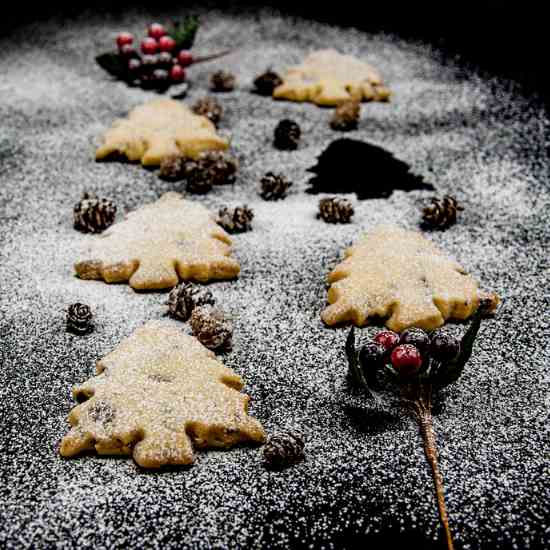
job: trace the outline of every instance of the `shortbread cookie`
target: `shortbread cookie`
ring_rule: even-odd
[[[60,451],[61,456],[72,457],[83,451],[94,450],[103,455],[131,455],[141,467],[154,468],[170,464],[190,464],[194,462],[193,448],[227,448],[241,442],[250,441],[261,443],[266,439],[261,423],[247,415],[249,396],[241,393],[244,383],[241,377],[218,361],[213,354],[195,339],[164,321],[152,321],[137,330],[114,350],[98,362],[96,368],[97,375],[73,389],[73,395],[80,404],[73,408],[68,418],[72,428],[62,441]]]
[[[295,101],[309,101],[319,105],[334,106],[350,99],[357,101],[370,100],[384,101],[389,99],[390,91],[382,84],[382,79],[376,70],[366,63],[352,56],[341,54],[333,49],[326,49],[313,52],[307,56],[301,64],[290,68],[283,76],[283,83],[275,88],[273,92],[273,97]]]
[[[75,264],[76,275],[84,279],[102,279],[106,282],[127,282],[135,289],[156,289],[171,288],[178,284],[179,279],[206,282],[211,280],[230,279],[238,275],[240,268],[237,261],[229,257],[231,252],[231,237],[216,223],[212,214],[201,204],[183,199],[179,193],[166,193],[156,202],[142,207],[126,216],[125,220],[115,224],[99,236],[89,238],[90,245],[82,260]]]
[[[206,117],[195,114],[181,102],[169,99],[156,99],[148,102],[133,109],[126,119],[117,119],[111,128],[103,136],[103,142],[96,152],[96,160],[122,157],[132,162],[140,161],[145,166],[159,166],[163,159],[175,155],[179,155],[189,158],[196,158],[202,152],[208,150],[224,150],[228,148],[228,142],[216,134],[215,125]]]
[[[328,294],[329,305],[321,314],[323,321],[329,325],[350,321],[359,327],[365,325],[371,317],[385,318],[387,327],[398,332],[412,326],[430,330],[440,326],[448,319],[467,319],[477,310],[481,295],[477,283],[458,263],[446,257],[437,246],[416,232],[408,231],[392,226],[379,226],[367,234],[356,244],[346,251],[345,258],[329,275],[330,288]]]

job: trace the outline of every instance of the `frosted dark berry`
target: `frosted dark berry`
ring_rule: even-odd
[[[158,56],[156,55],[145,55],[143,56],[142,57],[142,62],[143,66],[148,68],[152,68],[158,65]]]
[[[419,351],[415,346],[408,344],[402,344],[394,348],[391,354],[391,363],[395,370],[404,376],[411,376],[418,372],[422,364],[422,356]]]
[[[430,353],[433,359],[442,362],[448,362],[454,360],[460,352],[460,341],[452,335],[442,331],[437,331],[432,334],[430,345]]]
[[[132,44],[134,39],[132,35],[133,34],[131,34],[127,32],[122,32],[117,36],[116,41],[117,45],[120,50],[124,45],[130,45]]]
[[[168,36],[162,36],[158,41],[158,46],[160,50],[160,51],[167,52],[172,52],[176,46],[176,42],[172,37]]]
[[[129,72],[134,73],[138,73],[141,68],[142,64],[140,60],[136,58],[133,58],[128,61],[128,68]]]
[[[188,50],[181,50],[178,54],[177,58],[179,63],[182,67],[186,67],[192,64],[193,62],[193,57],[190,51]]]
[[[184,68],[177,64],[171,67],[170,72],[170,77],[172,81],[179,82],[185,80],[185,76],[186,76]]]
[[[158,54],[158,61],[159,65],[161,65],[165,67],[168,67],[172,65],[172,57],[170,53],[165,51]]]
[[[158,44],[156,40],[153,38],[149,37],[144,39],[141,43],[141,51],[145,54],[150,54],[148,55],[154,54],[157,52],[158,48]]]
[[[392,331],[381,331],[375,336],[373,340],[384,348],[388,357],[389,353],[399,344],[400,338],[398,334]]]
[[[120,54],[124,57],[129,58],[133,56],[136,52],[135,53],[135,49],[132,45],[128,44],[124,44],[120,49]]]
[[[148,30],[148,36],[156,40],[158,40],[165,35],[166,35],[166,31],[163,25],[162,25],[158,23],[153,23],[149,25]]]
[[[364,370],[369,370],[383,365],[384,357],[386,352],[385,348],[381,345],[375,342],[367,342],[361,349],[359,353],[359,359],[361,366]]]
[[[163,69],[155,69],[153,73],[153,79],[158,82],[162,82],[167,80],[169,75],[168,71],[167,71]]]
[[[421,354],[427,353],[430,345],[430,339],[427,333],[423,330],[419,328],[414,327],[406,330],[401,334],[400,340],[400,344],[409,344],[415,346],[419,350]]]

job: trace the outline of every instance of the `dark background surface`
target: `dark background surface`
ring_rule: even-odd
[[[202,6],[213,6],[236,12],[253,9],[263,6],[271,6],[284,12],[344,26],[352,26],[373,32],[391,32],[404,38],[426,41],[438,48],[445,57],[458,59],[468,67],[510,79],[512,85],[518,85],[525,95],[537,97],[545,103],[546,107],[550,106],[550,80],[546,76],[548,70],[547,19],[543,11],[544,3],[531,1],[518,3],[484,2],[467,1],[458,3],[430,2],[383,2],[381,6],[368,2],[368,8],[360,8],[360,3],[341,4],[336,8],[332,2],[294,2],[285,0],[268,2],[242,1],[219,1],[201,2]],[[69,19],[89,9],[110,14],[122,12],[129,7],[136,7],[136,2],[96,2],[79,2],[70,4],[52,1],[31,7],[25,3],[11,6],[0,22],[0,31],[4,36],[14,26],[63,14]],[[188,3],[161,1],[154,4],[160,13],[173,5],[181,9]],[[146,3],[149,12],[156,9]]]
[[[269,4],[284,12],[343,25],[350,25],[368,30],[394,33],[405,38],[426,41],[437,47],[445,58],[454,59],[459,57],[466,70],[475,69],[510,79],[510,86],[518,86],[526,96],[538,97],[548,105],[550,96],[544,73],[548,65],[543,14],[533,8],[533,4],[523,4],[512,11],[487,3],[472,3],[448,4],[438,7],[434,4],[426,3],[403,6],[387,3],[383,7],[369,6],[368,13],[360,14],[351,7],[338,11],[324,4],[313,7],[309,3],[273,2],[269,3],[241,2],[238,8],[235,2],[209,2],[213,5],[237,12],[243,8],[254,10],[257,6]],[[69,23],[71,18],[90,8],[92,4],[84,2],[69,7],[54,1],[38,7],[23,5],[12,9],[11,13],[0,22],[0,30],[4,35],[17,25],[49,18],[54,15],[65,14]],[[350,533],[343,529],[340,539],[332,539],[335,545],[344,547],[367,542],[374,548],[394,543],[399,547],[406,541],[409,547],[440,548],[441,544],[426,540],[416,532],[385,533],[381,535],[373,535],[366,540],[349,540]],[[96,3],[92,6],[94,10],[103,11],[107,14],[121,12],[134,3],[119,2],[115,8]],[[158,12],[165,11],[170,2],[157,2]],[[185,6],[178,2],[178,10],[183,10]]]

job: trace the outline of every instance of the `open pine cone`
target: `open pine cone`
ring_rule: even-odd
[[[354,209],[352,203],[348,200],[344,198],[332,197],[324,198],[319,201],[319,210],[318,217],[329,223],[349,223],[354,213]]]
[[[444,229],[456,223],[457,219],[457,211],[463,210],[463,207],[459,206],[456,199],[451,196],[445,196],[441,199],[437,198],[431,198],[431,204],[423,209],[422,217],[424,225],[431,228],[435,228]]]

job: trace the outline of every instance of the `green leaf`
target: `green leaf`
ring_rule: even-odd
[[[465,366],[472,354],[473,350],[473,345],[478,333],[483,315],[483,311],[480,307],[475,314],[473,319],[468,329],[461,340],[461,350],[457,358],[448,364],[440,364],[433,377],[433,382],[439,386],[444,387],[458,380],[462,374]]]
[[[129,80],[129,75],[126,62],[118,53],[108,52],[95,57],[97,64],[110,74],[118,78],[125,80]]]
[[[195,39],[196,33],[199,27],[199,20],[197,16],[192,15],[190,16],[186,16],[182,22],[175,22],[172,30],[170,34],[176,43],[176,52],[183,49],[187,50],[192,48]]]
[[[359,368],[359,364],[358,357],[355,346],[355,340],[354,327],[352,327],[346,339],[345,347],[346,355],[348,361],[349,375],[352,382],[354,386],[359,387],[363,387],[363,380],[362,374]]]

